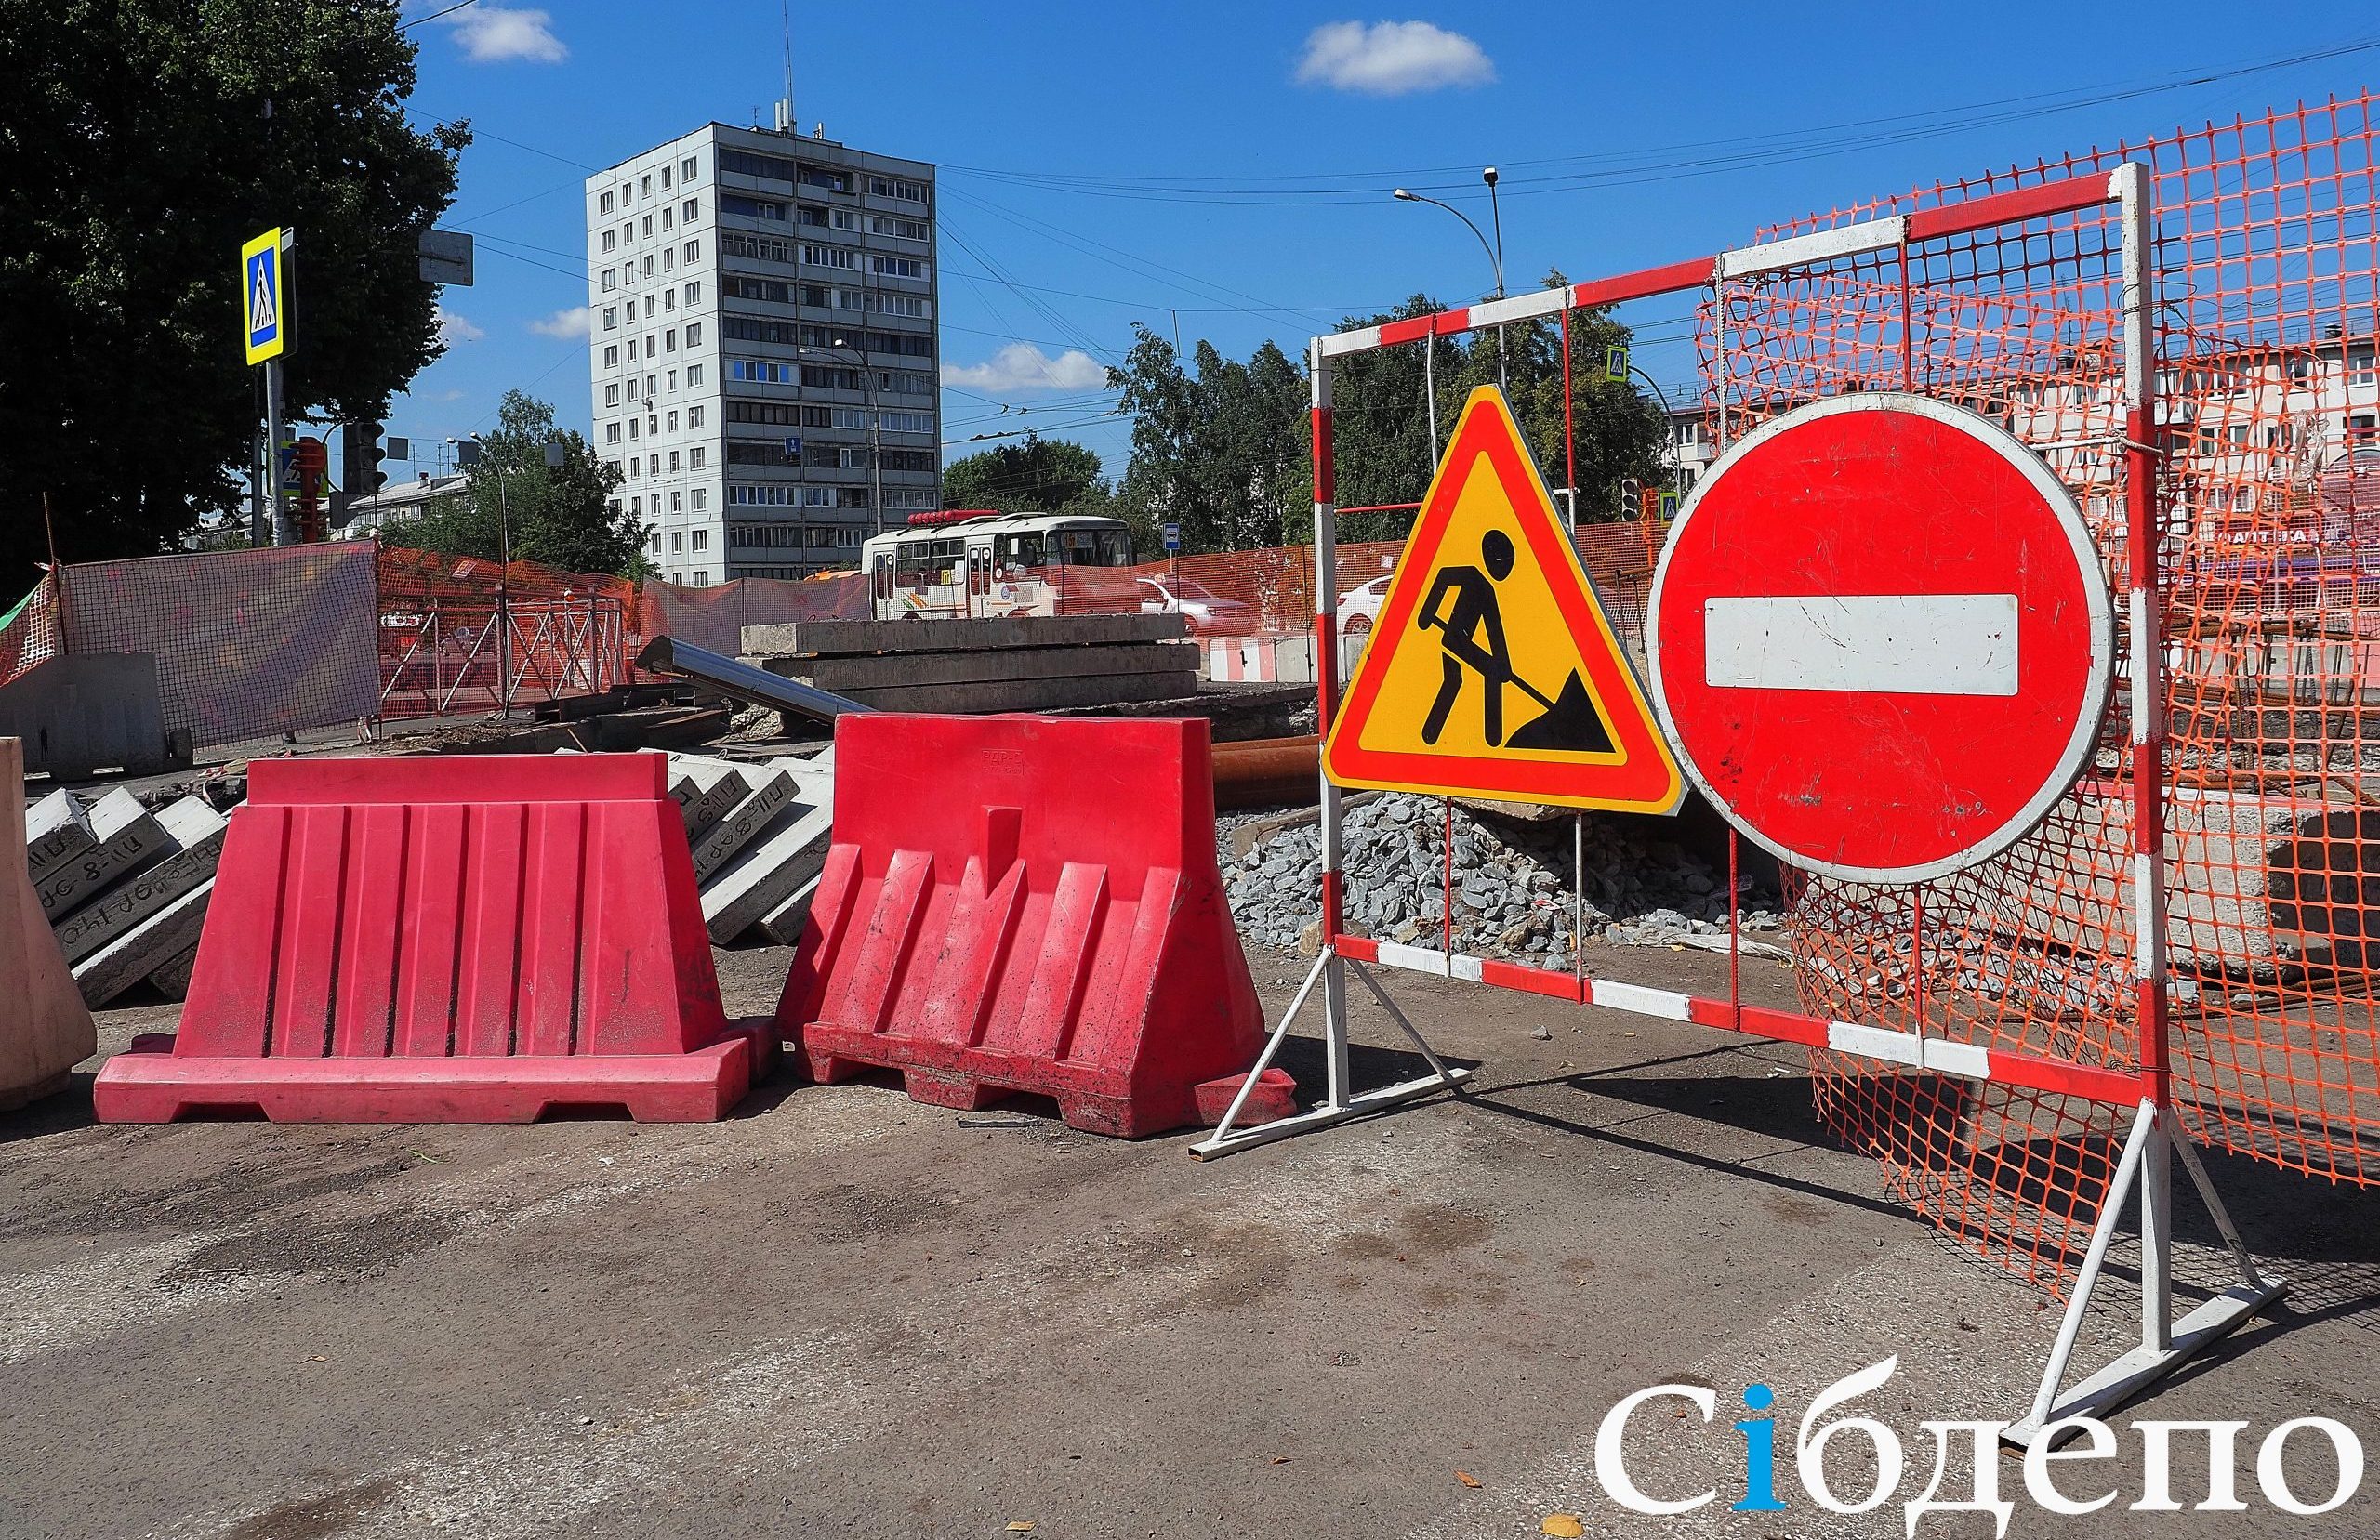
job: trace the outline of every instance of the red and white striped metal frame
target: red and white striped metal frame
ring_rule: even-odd
[[[1632,300],[1718,286],[1729,280],[1880,251],[1900,251],[1905,295],[1910,244],[2117,204],[2121,217],[2130,606],[2137,1067],[2087,1065],[1855,1022],[1843,1021],[1355,936],[1344,933],[1340,791],[1324,776],[1320,789],[1322,952],[1258,1062],[1266,1068],[1317,983],[1323,992],[1327,1079],[1323,1103],[1293,1118],[1242,1130],[1234,1127],[1246,1090],[1195,1154],[1212,1157],[1461,1086],[1470,1072],[1445,1066],[1368,970],[1372,966],[1461,979],[1559,1000],[1694,1023],[1972,1080],[2135,1109],[2132,1128],[2030,1415],[2003,1435],[2020,1444],[2064,1436],[2063,1419],[2108,1412],[2274,1301],[2282,1285],[2259,1274],[2186,1137],[2177,1139],[2170,1099],[2162,817],[2164,666],[2159,564],[2151,233],[2146,167],[2127,163],[2109,176],[2074,178],[1311,340],[1318,719],[1327,731],[1338,706],[1331,361],[1421,340]],[[2144,1288],[2140,1345],[2065,1395],[2059,1392],[2085,1308],[2132,1185],[2140,1185]],[[2172,1319],[2169,1151],[2179,1152],[2241,1272],[2241,1283],[2176,1323]],[[1344,980],[1349,967],[1429,1060],[1435,1073],[1370,1092],[1350,1090]]]

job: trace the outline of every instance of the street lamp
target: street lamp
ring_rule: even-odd
[[[1399,187],[1393,191],[1393,197],[1399,201],[1430,204],[1454,215],[1471,230],[1490,260],[1495,281],[1494,298],[1501,300],[1506,295],[1501,251],[1500,206],[1496,203],[1497,170],[1493,166],[1483,169],[1483,178],[1488,187],[1497,235],[1493,244],[1473,220],[1460,209],[1451,204]],[[1499,388],[1507,386],[1503,324],[1500,322],[1497,327],[1499,349]]]
[[[874,372],[863,350],[851,346],[842,338],[837,337],[833,346],[798,346],[797,354],[816,353],[848,357],[856,362],[861,375],[869,415],[871,494],[876,535],[884,533],[884,514],[881,475],[880,415],[874,385]]]

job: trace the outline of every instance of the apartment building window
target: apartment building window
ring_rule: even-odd
[[[843,171],[804,164],[799,167],[798,182],[801,185],[820,188],[826,191],[840,193],[849,193],[852,190],[849,174]]]
[[[646,419],[645,427],[648,436],[657,436],[659,432],[659,418],[657,414],[649,414]],[[658,473],[658,467],[656,462],[655,472]],[[648,389],[648,399],[651,393]]]
[[[923,296],[870,291],[867,295],[867,308],[873,311],[885,314],[929,320],[932,314],[931,301]]]
[[[665,272],[672,270],[675,253],[674,248],[665,247],[661,254],[662,268]]]
[[[702,285],[699,280],[686,282],[683,290],[683,302],[690,307],[699,302],[701,297]]]
[[[668,456],[668,468],[673,473],[677,473],[681,469],[681,452],[672,449]]]
[[[628,387],[627,393],[628,400],[632,402],[640,400],[639,389],[639,381],[632,377],[627,383]]]
[[[687,421],[689,428],[699,428],[704,425],[706,409],[699,404],[687,409]],[[696,460],[694,465],[699,466],[701,461]]]
[[[655,257],[651,254],[647,254],[642,257],[641,266],[642,275],[647,278],[654,276]]]
[[[656,376],[648,373],[644,377],[644,390],[645,396],[649,401],[655,394]]]
[[[656,342],[658,334],[646,334],[644,341],[646,357],[650,359],[657,355]]]
[[[686,378],[689,388],[699,387],[704,383],[704,367],[699,364],[689,364],[686,369]]]
[[[638,357],[638,346],[637,339],[631,336],[626,343],[628,362],[635,362]]]
[[[921,204],[927,201],[926,184],[910,180],[882,178],[870,178],[869,191],[872,195]]]
[[[633,220],[623,222],[619,229],[619,238],[624,244],[634,241],[635,236]]]
[[[629,441],[636,441],[640,436],[640,420],[632,416],[626,420],[627,437]]]
[[[2366,343],[2348,346],[2345,351],[2348,383],[2357,385],[2371,384],[2375,381],[2375,347],[2380,345]]]
[[[676,292],[673,288],[662,290],[663,309],[665,312],[673,311],[677,307],[677,300]]]
[[[702,336],[702,322],[690,323],[685,327],[686,344],[690,349],[701,344]]]
[[[671,532],[669,538],[670,544],[669,547],[672,554],[682,554],[684,550],[684,532]]]
[[[770,221],[782,222],[786,219],[786,204],[781,202],[757,199],[738,194],[722,192],[718,199],[718,205],[723,215],[738,216]]]
[[[699,240],[687,240],[683,245],[683,258],[689,265],[699,260],[700,249]]]
[[[933,421],[932,414],[892,411],[881,414],[881,428],[883,431],[906,432],[933,432]]]
[[[692,549],[696,552],[705,552],[708,550],[708,531],[697,530],[692,533]]]
[[[616,382],[606,384],[604,402],[605,406],[617,406],[620,399],[620,385]]]
[[[681,224],[692,225],[698,218],[699,199],[688,198],[681,204],[680,212]]]
[[[729,231],[722,234],[722,250],[728,256],[782,264],[790,264],[797,258],[794,246],[783,239],[752,235],[738,231]]]
[[[673,369],[667,372],[665,378],[666,388],[669,393],[676,393],[679,388],[679,375],[677,370]]]
[[[707,505],[707,489],[697,487],[692,491],[692,506],[694,511],[703,511]]]
[[[673,228],[673,210],[666,205],[660,212],[661,228],[665,232]]]
[[[679,333],[677,328],[673,327],[666,330],[664,334],[665,352],[673,353],[677,350]]]
[[[651,554],[657,556],[662,555],[663,540],[661,533],[657,530],[651,533],[649,542],[649,549]],[[632,508],[632,513],[639,511]]]
[[[615,292],[617,285],[617,277],[615,270],[606,267],[602,273],[601,289],[603,293]]]
[[[870,234],[914,241],[924,241],[930,239],[932,227],[925,221],[906,218],[874,216],[869,220]]]
[[[670,494],[670,513],[675,514],[681,511],[681,494],[674,490]],[[705,548],[700,543],[702,536],[698,533],[696,537],[697,544],[694,548],[699,550]]]
[[[696,158],[689,156],[681,163],[681,182],[691,183],[696,179],[698,173],[698,163]]]
[[[654,217],[648,214],[642,217],[641,233],[643,238],[650,239],[654,233]]]
[[[697,569],[692,573],[692,586],[698,587],[708,586],[710,581],[708,570]]]
[[[619,348],[615,345],[605,347],[603,354],[603,367],[607,369],[617,368],[619,362]]]
[[[705,468],[707,458],[707,448],[697,445],[688,451],[688,467],[692,471]],[[699,418],[699,409],[694,409],[694,417]],[[698,421],[691,426],[699,426]]]
[[[652,477],[657,477],[660,473],[659,456],[656,453],[647,455],[647,467],[648,475]]]
[[[641,179],[641,191],[642,196],[649,198],[653,192],[653,176],[649,173],[642,176]]]
[[[609,215],[615,208],[615,195],[611,191],[607,190],[601,193],[599,200],[599,213]]]
[[[871,255],[870,270],[877,274],[907,279],[923,280],[930,276],[930,264],[923,258]]]
[[[615,234],[611,230],[606,229],[601,232],[600,248],[602,253],[608,254],[615,250]]]
[[[824,244],[805,244],[800,248],[801,262],[806,265],[849,270],[856,269],[855,254],[850,248]]]
[[[670,432],[674,433],[679,430],[680,423],[680,412],[673,410],[668,414],[668,428]]]
[[[660,171],[660,185],[663,191],[668,191],[672,184],[672,168],[665,165]]]
[[[619,197],[621,203],[624,206],[633,199],[633,185],[624,181],[619,188]]]
[[[603,329],[608,330],[617,329],[618,314],[616,305],[603,309],[602,320]]]
[[[616,445],[622,441],[622,425],[616,421],[605,425],[605,441],[607,445]]]

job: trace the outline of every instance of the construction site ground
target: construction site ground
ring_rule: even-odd
[[[93,1126],[81,1090],[0,1118],[0,1534],[51,1537],[972,1535],[1099,1536],[1533,1535],[1551,1511],[1578,1512],[1589,1535],[1901,1535],[1899,1502],[1854,1519],[1818,1512],[1791,1480],[1792,1427],[1815,1389],[1894,1353],[1899,1373],[1870,1407],[1911,1443],[1903,1495],[1922,1491],[1933,1459],[1919,1419],[2019,1415],[2059,1318],[2043,1291],[1961,1251],[1883,1193],[1877,1165],[1833,1145],[1813,1120],[1803,1052],[1672,1023],[1397,974],[1388,984],[1442,1051],[1482,1067],[1475,1091],[1200,1165],[1183,1134],[1129,1143],[1065,1130],[1033,1102],[970,1115],[914,1103],[882,1081],[821,1088],[782,1074],[715,1126],[570,1121],[525,1127]],[[2339,1417],[2374,1439],[2380,1195],[2212,1158],[2250,1243],[2293,1281],[2286,1307],[2165,1387],[2142,1415],[2171,1418]],[[2370,1535],[2372,1499],[2308,1521],[2255,1500],[2253,1443],[2239,1472],[2252,1511],[2054,1518],[2024,1501],[2016,1461],[2000,1459],[2018,1535]],[[1640,1415],[1632,1469],[1654,1494],[1722,1494],[1684,1519],[1631,1518],[1593,1483],[1594,1425],[1619,1397],[1665,1380],[1716,1387],[1717,1422]],[[1739,1391],[1752,1380],[1777,1387],[1782,1514],[1739,1514]],[[1594,968],[1646,984],[1725,993],[1724,956],[1593,947]],[[767,1011],[789,960],[775,948],[719,954],[731,1009]],[[1418,1068],[1380,1012],[1358,1008],[1358,1081],[1379,1085]],[[2135,1300],[2119,1285],[2092,1321],[2078,1363],[2102,1362],[2122,1347]],[[2066,1483],[2140,1494],[2138,1440]],[[102,1051],[173,1025],[174,1006],[106,1012]],[[1305,964],[1268,952],[1251,959],[1269,1009],[1284,1005]],[[1790,972],[1748,962],[1747,998],[1790,1002]],[[2182,1198],[2184,1252],[2212,1279],[2206,1223]],[[1922,1533],[1990,1535],[1988,1514],[1933,1515]],[[2182,1440],[2176,1490],[2202,1496],[2199,1439]],[[2303,1490],[2327,1491],[2328,1471],[2300,1444]],[[1322,1066],[1303,1042],[1287,1063],[1311,1087]]]

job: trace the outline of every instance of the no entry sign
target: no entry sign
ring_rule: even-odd
[[[2032,829],[2089,761],[2109,696],[2114,653],[2108,584],[2088,530],[2067,490],[2025,444],[1977,414],[1916,396],[1870,392],[1792,410],[1749,435],[1713,464],[1686,505],[1657,569],[1648,615],[1649,658],[1659,717],[1689,776],[1741,832],[1793,865],[1854,879],[1900,883],[1945,875],[2002,851]]]

